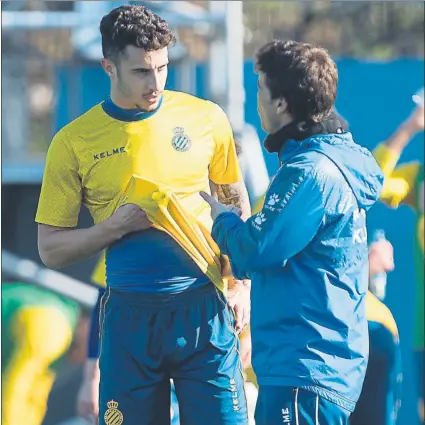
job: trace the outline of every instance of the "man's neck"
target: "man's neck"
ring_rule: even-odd
[[[282,119],[279,125],[276,126],[276,130],[270,133],[271,134],[275,134],[279,132],[282,129],[293,122],[295,120],[290,116],[284,116],[286,117],[282,117]]]
[[[130,101],[124,98],[118,94],[113,90],[111,90],[110,94],[110,98],[113,103],[113,104],[122,109],[129,110],[133,110],[138,109],[137,105],[136,105]]]

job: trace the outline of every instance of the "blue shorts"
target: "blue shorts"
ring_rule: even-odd
[[[173,379],[179,407],[180,424],[188,425],[247,425],[247,412],[242,369],[238,351],[238,339],[234,330],[234,316],[225,298],[211,283],[199,288],[175,294],[158,294],[152,295],[114,291],[108,288],[102,300],[100,316],[100,402],[99,409],[100,425],[170,425],[170,379]]]
[[[370,350],[367,370],[361,394],[350,420],[350,425],[395,425],[397,421],[397,416],[401,401],[402,370],[400,345],[395,339],[390,330],[380,323],[368,321],[369,330]]]
[[[255,415],[255,425],[348,425],[349,411],[321,397],[317,394],[312,392],[297,388],[273,386],[260,386]]]

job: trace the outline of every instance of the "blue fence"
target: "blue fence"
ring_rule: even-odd
[[[398,60],[390,62],[369,62],[345,59],[338,61],[340,80],[337,107],[339,111],[349,122],[357,142],[371,149],[390,135],[413,107],[412,94],[424,84],[424,62],[419,60]],[[386,302],[394,314],[400,330],[404,368],[403,403],[399,418],[399,425],[414,425],[418,423],[417,412],[417,376],[412,353],[415,295],[413,255],[414,231],[414,213],[406,206],[395,211],[382,205],[376,205],[369,215],[368,222],[370,235],[375,228],[383,228],[395,249],[396,270],[389,276],[388,294]],[[109,80],[100,67],[87,67],[76,73],[76,69],[66,68],[58,70],[58,104],[55,130],[68,123],[70,119],[88,109],[109,95]],[[246,103],[245,107],[246,121],[257,128],[261,138],[265,136],[261,128],[256,105],[256,76],[253,71],[253,62],[246,62],[245,70]],[[403,154],[401,161],[424,160],[424,138],[422,133],[410,143]],[[203,66],[199,66],[197,73],[198,88],[197,93],[200,97],[205,97],[205,70]],[[277,167],[277,157],[264,153],[269,173],[273,174]],[[175,81],[175,71],[170,69],[167,88],[173,89]],[[76,92],[80,96],[75,103]]]

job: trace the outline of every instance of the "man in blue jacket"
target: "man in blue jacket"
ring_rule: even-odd
[[[382,173],[370,152],[356,144],[337,116],[332,112],[336,96],[338,76],[336,65],[324,49],[292,41],[276,41],[267,44],[259,51],[255,61],[258,78],[258,107],[263,129],[270,134],[265,141],[266,150],[279,154],[280,167],[267,192],[262,210],[245,222],[236,214],[205,193],[200,194],[211,204],[214,221],[213,236],[223,253],[229,256],[235,277],[252,279],[252,310],[251,325],[253,352],[253,366],[259,382],[259,395],[256,412],[256,425],[346,425],[360,394],[367,366],[368,350],[368,331],[364,300],[368,289],[368,258],[366,213],[379,198],[383,181]]]

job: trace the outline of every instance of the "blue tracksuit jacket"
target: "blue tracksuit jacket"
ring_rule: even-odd
[[[350,132],[339,134],[315,135],[301,142],[287,141],[279,155],[281,165],[267,192],[262,211],[245,222],[233,213],[221,213],[215,220],[212,233],[223,253],[229,256],[236,277],[252,279],[252,309],[251,326],[253,350],[253,365],[260,386],[293,386],[313,391],[347,409],[352,411],[360,394],[366,370],[368,354],[368,331],[365,310],[365,297],[368,287],[368,255],[366,221],[366,212],[378,200],[382,187],[383,175],[371,153],[354,142]]]

